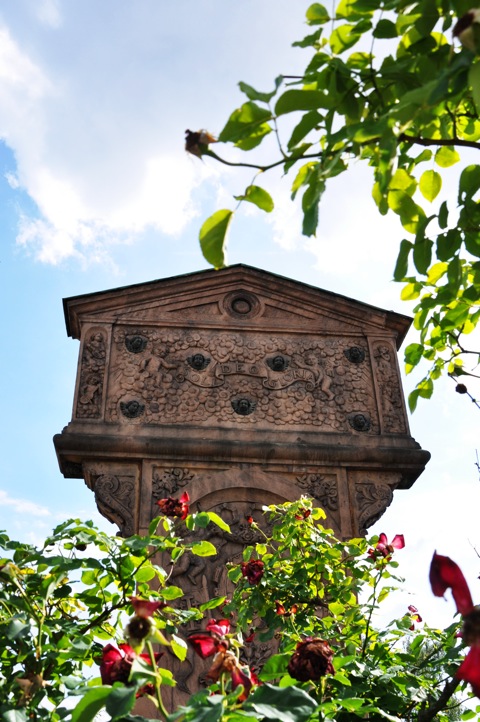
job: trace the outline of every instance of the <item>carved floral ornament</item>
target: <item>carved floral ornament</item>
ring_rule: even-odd
[[[114,332],[109,374],[109,394],[106,411],[106,421],[135,421],[142,423],[211,423],[213,414],[216,422],[299,425],[320,427],[325,430],[364,433],[378,433],[377,404],[370,364],[362,347],[341,336],[307,338],[291,335],[266,336],[247,331],[241,332],[147,327],[134,329],[117,326]]]

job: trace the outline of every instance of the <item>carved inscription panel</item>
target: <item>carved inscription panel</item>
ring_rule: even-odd
[[[266,428],[274,426],[316,427],[323,431],[379,434],[379,426],[370,361],[366,343],[354,343],[344,337],[307,338],[296,336],[263,337],[256,334],[162,329],[117,327],[114,332],[112,347],[106,408],[106,420],[128,424],[188,423],[209,426],[254,426]]]

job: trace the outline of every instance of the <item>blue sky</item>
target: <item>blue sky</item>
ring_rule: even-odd
[[[241,80],[268,91],[278,73],[295,74],[307,63],[308,54],[289,45],[309,31],[302,21],[308,2],[281,0],[242,0],[241,4],[217,0],[169,2],[165,0],[17,0],[0,7],[0,266],[3,314],[1,439],[3,448],[0,493],[0,525],[16,536],[37,541],[65,516],[97,517],[93,496],[79,480],[64,480],[58,469],[51,437],[70,421],[79,343],[66,337],[61,298],[204,269],[196,238],[203,219],[220,207],[235,207],[234,197],[252,180],[250,174],[188,157],[182,146],[185,128],[220,131],[231,111],[244,100],[236,84]],[[289,200],[289,183],[278,175],[260,179],[278,200],[275,212],[268,217],[252,207],[242,209],[232,228],[228,260],[257,266],[388,309],[409,313],[411,308],[399,300],[400,287],[390,281],[402,229],[394,217],[379,218],[370,195],[371,180],[367,170],[358,167],[331,185],[323,201],[318,239],[302,238],[298,210]],[[451,382],[442,384],[431,402],[421,404],[411,420],[412,435],[433,454],[431,463],[411,491],[400,492],[374,531],[406,534],[407,548],[399,553],[409,592],[400,605],[416,604],[432,624],[450,620],[454,606],[432,598],[426,580],[432,550],[451,555],[464,567],[475,597],[480,598],[478,575],[480,563],[471,545],[479,546],[480,481],[475,465],[479,411],[452,390]],[[275,150],[267,145],[261,157],[271,157]],[[240,158],[241,152],[228,149],[229,158]],[[413,388],[414,378],[406,379],[406,390]]]

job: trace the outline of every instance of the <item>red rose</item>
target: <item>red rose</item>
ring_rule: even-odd
[[[291,677],[301,682],[310,681],[318,681],[321,677],[335,672],[332,662],[334,652],[326,641],[316,638],[307,638],[306,640],[297,644],[297,647],[288,664],[288,671]]]
[[[251,560],[247,562],[242,562],[241,567],[242,575],[247,578],[248,582],[251,584],[258,584],[260,581],[264,573],[264,563],[260,560]]]

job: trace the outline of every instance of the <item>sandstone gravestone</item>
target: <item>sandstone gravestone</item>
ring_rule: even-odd
[[[212,270],[65,299],[64,303],[68,334],[81,342],[72,421],[54,440],[62,473],[67,478],[83,478],[94,493],[99,510],[126,535],[145,532],[161,498],[189,492],[193,509],[216,510],[231,526],[230,536],[207,530],[219,551],[215,560],[184,557],[178,571],[186,594],[184,604],[198,604],[226,591],[225,561],[241,557],[242,546],[256,540],[246,517],[261,518],[261,506],[309,495],[327,512],[327,522],[342,539],[361,534],[380,517],[391,502],[396,489],[409,489],[422,471],[429,457],[410,436],[396,356],[410,324],[409,318],[244,265],[236,265],[217,272]],[[191,671],[186,664],[179,688],[191,691]],[[255,649],[257,667],[269,649]]]

